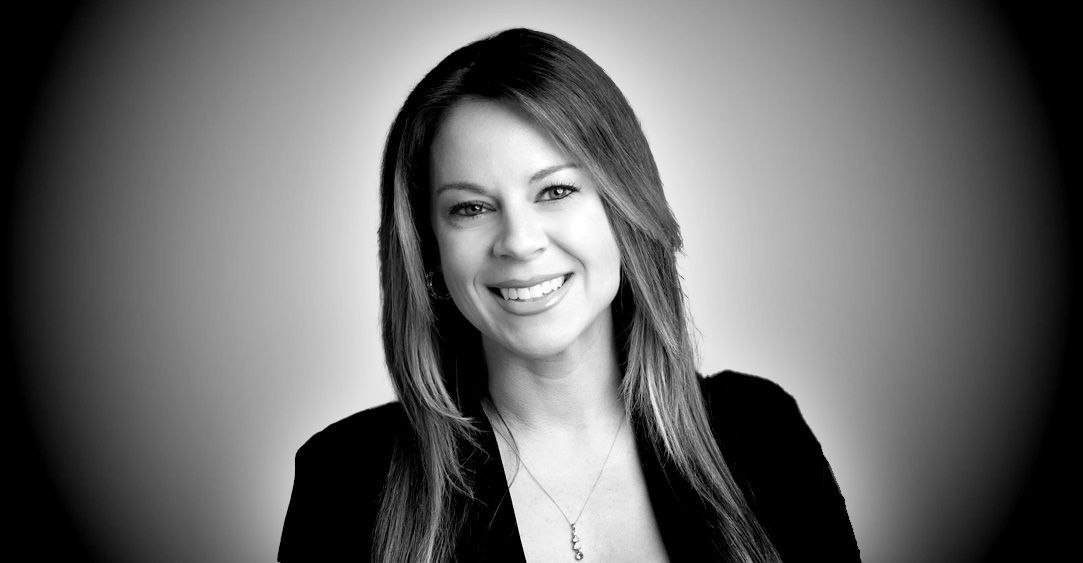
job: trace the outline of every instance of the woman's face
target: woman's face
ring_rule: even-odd
[[[620,253],[593,179],[551,141],[550,137],[521,113],[498,101],[464,100],[451,107],[438,131],[431,148],[431,223],[437,240],[444,279],[457,308],[482,335],[487,347],[497,346],[518,357],[536,359],[550,358],[601,338],[613,338],[609,309],[619,287]]]

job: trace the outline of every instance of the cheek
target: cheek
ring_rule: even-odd
[[[452,245],[441,246],[441,267],[445,280],[449,287],[460,287],[468,283],[472,277],[471,272],[473,270],[471,256],[460,247]]]
[[[621,263],[621,254],[619,246],[605,214],[601,212],[600,216],[592,218],[591,236],[584,239],[592,242],[588,251],[591,259],[592,276],[600,291],[615,296],[619,287]]]
[[[482,265],[483,257],[479,251],[480,245],[477,241],[465,240],[466,237],[449,236],[445,233],[437,236],[441,268],[444,281],[456,305],[467,316],[467,309],[471,309],[470,300],[474,291],[473,284]]]

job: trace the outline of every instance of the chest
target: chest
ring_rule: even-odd
[[[634,441],[629,438],[617,446],[600,474],[597,467],[571,468],[567,460],[541,460],[527,469],[516,465],[513,454],[506,471],[512,478],[509,490],[522,548],[528,562],[576,561],[576,546],[586,561],[629,561],[646,562],[667,561],[666,549],[652,507],[647,483],[640,464]],[[573,532],[570,522],[576,523]]]

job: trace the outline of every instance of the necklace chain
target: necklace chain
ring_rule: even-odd
[[[527,465],[519,450],[515,439],[509,426],[494,402],[493,408],[510,438],[509,443],[519,463],[542,492],[557,509],[568,524],[571,532],[571,542],[575,560],[582,560],[584,556],[581,540],[578,534],[576,526],[601,478],[603,472],[611,455],[624,424],[624,417],[622,416],[612,441],[597,475],[579,511],[574,520],[570,519],[560,505],[541,483]]]

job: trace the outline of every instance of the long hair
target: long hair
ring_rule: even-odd
[[[778,561],[777,553],[739,490],[711,433],[695,367],[694,350],[675,258],[682,245],[678,224],[667,205],[654,159],[638,121],[624,96],[602,69],[581,51],[552,35],[525,29],[511,29],[455,50],[426,75],[409,95],[389,131],[382,167],[380,243],[383,345],[393,384],[413,429],[412,437],[397,444],[385,487],[372,557],[385,561],[446,561],[453,556],[463,502],[471,496],[470,477],[463,472],[461,458],[477,446],[475,421],[464,414],[464,401],[478,400],[484,393],[478,383],[479,335],[447,300],[434,299],[425,278],[440,262],[429,220],[429,162],[431,142],[447,109],[465,97],[501,100],[525,112],[594,178],[621,253],[621,283],[612,308],[622,377],[620,391],[634,424],[649,436],[658,456],[674,464],[714,515],[715,543],[736,562]]]

